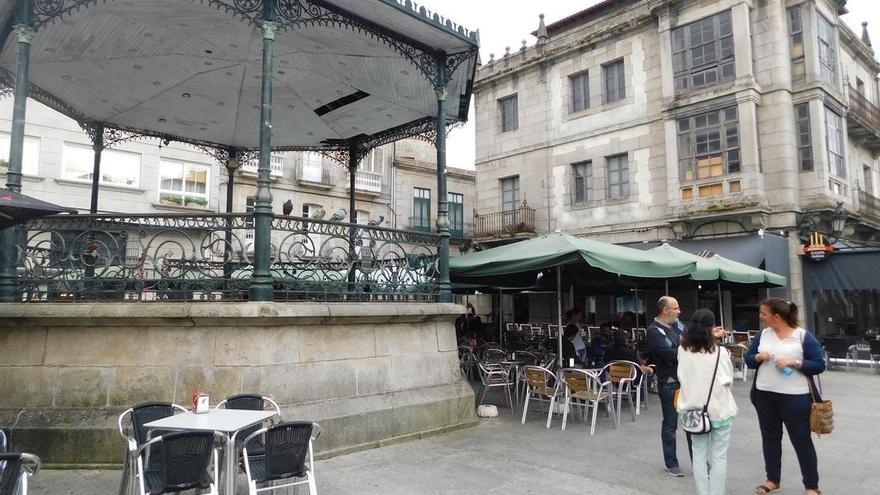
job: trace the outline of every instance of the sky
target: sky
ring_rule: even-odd
[[[549,24],[596,4],[599,0],[549,0],[545,2],[535,2],[527,0],[420,0],[422,4],[471,29],[480,29],[481,57],[484,62],[488,60],[491,52],[499,59],[509,45],[512,52],[517,51],[525,39],[530,47],[537,41],[530,33],[538,27],[540,13],[545,14],[545,23]],[[472,104],[468,125],[451,131],[447,144],[447,164],[451,167],[474,169],[474,112]],[[869,33],[876,50],[880,52],[880,0],[849,0],[846,6],[850,12],[842,18],[858,36],[862,33],[861,21],[869,21]]]

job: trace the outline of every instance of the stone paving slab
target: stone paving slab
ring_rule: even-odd
[[[694,493],[683,434],[679,436],[679,457],[687,476],[675,479],[664,473],[659,438],[660,410],[656,395],[650,395],[648,406],[634,423],[625,413],[619,431],[614,429],[609,418],[599,415],[595,437],[588,436],[588,426],[571,417],[566,431],[560,431],[561,420],[555,416],[550,429],[543,428],[546,417],[531,412],[524,426],[502,406],[499,418],[481,420],[478,426],[417,441],[402,443],[316,462],[317,486],[321,495],[330,494],[584,494],[657,495]],[[835,433],[814,441],[818,451],[821,485],[825,494],[876,493],[876,467],[880,454],[880,429],[877,424],[880,407],[880,375],[864,370],[857,372],[828,372],[822,377],[827,397],[835,401]],[[746,395],[752,382],[736,382],[735,391],[740,413],[735,423],[729,455],[728,495],[749,495],[764,477],[760,440],[755,413]],[[30,493],[84,495],[116,493],[120,471],[45,471],[35,478]],[[786,495],[803,494],[795,454],[786,438],[783,445],[783,489],[776,493]],[[503,399],[493,391],[487,401],[501,404]]]

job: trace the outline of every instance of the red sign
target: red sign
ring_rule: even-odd
[[[812,261],[822,261],[834,251],[834,247],[826,243],[823,235],[818,233],[813,233],[810,237],[810,244],[805,245],[803,249],[804,254],[809,257]]]

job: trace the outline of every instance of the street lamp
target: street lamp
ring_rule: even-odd
[[[843,207],[843,202],[837,202],[836,206],[832,214],[831,223],[834,238],[839,238],[843,232],[847,218],[846,212]]]

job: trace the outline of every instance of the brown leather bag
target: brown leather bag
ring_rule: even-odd
[[[833,430],[833,406],[831,400],[817,400],[814,391],[814,384],[812,378],[807,376],[808,384],[810,388],[812,401],[810,413],[810,427],[811,431],[818,434],[820,438],[822,434],[830,434]]]

